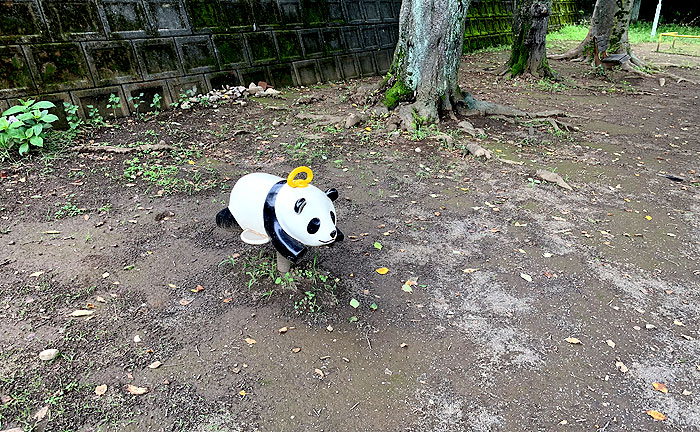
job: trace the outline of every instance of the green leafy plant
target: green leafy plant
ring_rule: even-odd
[[[150,105],[150,108],[152,108],[155,115],[158,115],[161,109],[161,105],[162,97],[159,93],[155,93],[153,97],[152,101]]]
[[[52,127],[51,123],[55,122],[59,117],[48,113],[48,109],[55,107],[54,103],[47,101],[36,101],[31,99],[26,101],[19,99],[20,104],[14,106],[3,112],[0,118],[0,150],[8,152],[17,147],[20,155],[28,153],[32,147],[43,147],[46,130]]]
[[[92,105],[87,105],[86,108],[88,108],[88,123],[95,127],[99,127],[105,124],[103,116],[100,114],[98,109]]]
[[[83,120],[78,116],[78,110],[79,106],[67,102],[63,102],[64,110],[66,114],[66,119],[69,126],[69,130],[74,131],[78,129],[83,124]]]
[[[135,111],[138,112],[138,110],[139,106],[143,103],[143,99],[144,93],[141,93],[137,96],[130,96],[128,101],[132,102]]]
[[[112,110],[113,113],[113,117],[116,118],[116,110],[121,108],[121,102],[120,97],[114,94],[110,94],[109,99],[107,104],[107,108]]]

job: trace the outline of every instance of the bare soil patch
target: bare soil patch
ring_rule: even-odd
[[[580,63],[552,62],[563,81],[498,80],[507,52],[465,55],[459,84],[481,98],[533,111],[556,109],[572,114],[568,121],[580,130],[558,131],[549,123],[515,124],[503,119],[469,117],[486,134],[473,138],[461,133],[455,121],[441,122],[438,130],[455,138],[449,145],[432,129],[388,134],[383,117],[375,115],[356,127],[314,126],[295,117],[299,112],[345,117],[364,108],[353,92],[376,79],[284,90],[283,99],[250,99],[246,106],[230,104],[170,112],[142,121],[127,119],[84,136],[79,144],[123,147],[164,143],[174,149],[125,153],[66,152],[2,167],[0,214],[0,430],[16,427],[36,431],[239,431],[378,430],[386,431],[597,430],[691,430],[700,428],[700,320],[700,193],[698,129],[700,90],[688,82],[645,80],[619,72],[602,78]],[[292,281],[277,281],[272,248],[244,245],[236,234],[215,228],[214,215],[225,205],[236,178],[257,170],[283,176],[300,164],[314,169],[314,185],[339,189],[338,224],[347,236],[343,243],[314,250],[294,272]],[[656,53],[640,45],[643,58],[683,65],[672,72],[696,81],[700,78],[695,57]],[[538,179],[537,169],[554,171],[573,187],[572,192]],[[469,157],[466,146],[474,141],[494,154],[489,161]],[[60,350],[57,359],[41,362],[38,354],[49,347]],[[645,411],[657,410],[669,418],[654,421]],[[128,385],[149,389],[140,396],[128,392]],[[655,391],[653,382],[665,383],[669,393]],[[401,289],[407,280],[415,281],[411,294]],[[75,310],[89,310],[89,316],[70,316]]]

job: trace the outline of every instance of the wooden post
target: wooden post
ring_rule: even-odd
[[[291,267],[291,262],[278,252],[276,252],[277,268],[279,273],[284,275],[285,274],[289,272]]]
[[[657,6],[652,28],[651,35],[653,37],[655,36],[657,28],[660,15],[662,0],[659,0]]]

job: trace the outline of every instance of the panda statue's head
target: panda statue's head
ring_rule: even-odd
[[[276,214],[282,228],[294,238],[304,244],[310,246],[319,246],[332,243],[342,235],[336,226],[336,214],[333,202],[338,196],[338,192],[334,189],[330,189],[324,193],[316,187],[310,185],[302,188],[284,185],[279,192],[275,209]]]
[[[336,226],[337,217],[333,202],[338,198],[338,190],[331,188],[324,192],[309,184],[314,175],[308,167],[299,167],[291,172],[287,179],[279,182],[270,192],[266,201],[264,214],[266,228],[276,249],[292,261],[296,261],[306,251],[304,246],[320,246],[343,240],[344,235]],[[306,173],[306,178],[300,179],[294,178],[300,173]]]

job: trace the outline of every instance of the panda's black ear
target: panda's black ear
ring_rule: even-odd
[[[339,195],[338,191],[334,188],[329,188],[325,193],[331,201],[336,201],[339,196]]]
[[[301,198],[295,203],[294,210],[297,214],[300,214],[303,210],[303,209],[306,204],[306,199],[302,198]]]

